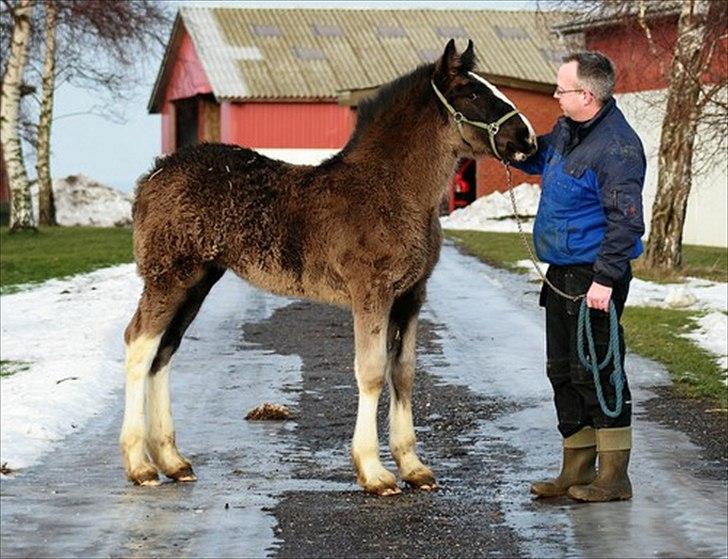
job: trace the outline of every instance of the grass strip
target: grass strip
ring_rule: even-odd
[[[86,273],[101,268],[133,261],[132,232],[130,228],[63,227],[42,227],[37,232],[21,231],[10,235],[7,229],[0,231],[0,290],[3,294],[15,291],[23,284],[40,282],[53,278],[60,278],[81,273]]]
[[[679,282],[686,276],[696,277],[714,281],[728,282],[728,247],[711,247],[691,245],[683,245],[683,266],[671,273],[657,272],[645,268],[641,258],[634,261],[633,270],[635,276],[647,281],[653,281],[662,283]],[[530,258],[518,233],[508,233],[462,230],[445,230],[446,237],[459,241],[464,249],[471,254],[492,265],[516,271],[526,271],[514,263]],[[529,243],[533,250],[532,235],[526,234]]]

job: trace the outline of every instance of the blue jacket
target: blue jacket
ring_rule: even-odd
[[[610,286],[625,275],[630,260],[639,256],[643,249],[640,238],[644,232],[642,196],[646,165],[642,143],[611,98],[594,118],[585,123],[578,123],[564,117],[558,120],[551,133],[538,138],[539,148],[533,156],[514,166],[529,174],[542,175],[542,191],[533,233],[534,244],[538,257],[545,262],[558,265],[593,264],[596,282]]]

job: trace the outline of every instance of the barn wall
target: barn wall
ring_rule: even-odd
[[[636,22],[627,24],[590,29],[585,32],[585,41],[587,49],[601,51],[612,59],[617,70],[616,93],[628,93],[640,91],[648,91],[666,88],[677,34],[677,16],[650,21],[650,30],[653,37],[654,52],[652,52],[644,31]],[[715,82],[716,77],[725,76],[728,71],[728,60],[722,56],[714,56],[710,70],[703,78],[709,82]],[[725,47],[728,38],[724,37],[720,39]],[[715,39],[709,37],[708,44]]]
[[[684,243],[712,246],[728,247],[728,152],[725,138],[719,150],[720,155],[712,163],[699,165],[699,172],[694,175],[687,210],[683,238]],[[643,196],[646,225],[649,231],[652,208],[656,191],[658,172],[658,154],[665,107],[666,93],[664,89],[650,92],[629,93],[616,96],[618,105],[642,140],[647,158],[647,171]],[[699,150],[714,150],[707,142],[700,129],[696,143]]]
[[[221,141],[257,148],[339,149],[345,145],[354,127],[355,115],[352,109],[333,103],[238,103],[222,102],[221,107]]]

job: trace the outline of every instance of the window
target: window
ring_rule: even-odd
[[[311,27],[314,34],[318,36],[325,37],[336,37],[343,36],[343,33],[341,29],[338,25],[318,24],[313,24]]]
[[[398,26],[384,25],[377,25],[376,28],[377,35],[381,37],[390,38],[407,37],[406,33],[404,29]]]
[[[438,35],[444,38],[466,38],[470,36],[468,34],[462,26],[453,27],[449,26],[436,26],[435,29]]]
[[[293,47],[292,49],[294,56],[302,60],[325,60],[326,58],[325,53],[318,48],[304,47]]]
[[[251,29],[252,33],[260,37],[280,37],[284,35],[278,26],[274,24],[252,24]]]
[[[523,29],[519,27],[509,27],[499,26],[495,25],[494,28],[497,36],[502,39],[511,40],[527,39],[529,36],[527,32]]]

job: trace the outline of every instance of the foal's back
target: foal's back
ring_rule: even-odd
[[[252,283],[281,294],[305,296],[345,304],[343,286],[328,261],[325,239],[330,236],[324,229],[335,230],[348,202],[326,178],[326,168],[291,164],[266,157],[252,150],[224,144],[203,144],[180,150],[158,161],[153,170],[139,181],[134,209],[134,235],[135,255],[140,274],[148,282],[159,284],[190,282],[202,267],[212,264],[231,269]],[[315,279],[305,273],[307,269],[317,270]]]

